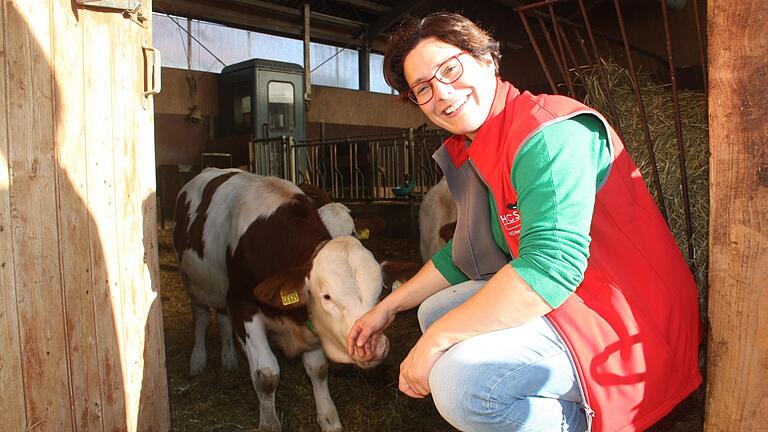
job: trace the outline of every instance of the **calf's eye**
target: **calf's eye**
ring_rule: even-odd
[[[331,300],[331,296],[328,294],[324,294],[323,297],[326,300]]]

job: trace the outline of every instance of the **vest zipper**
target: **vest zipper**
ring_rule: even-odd
[[[567,356],[571,364],[576,375],[576,379],[581,396],[583,401],[582,406],[585,411],[587,427],[586,432],[591,432],[594,418],[595,412],[588,403],[585,390],[580,378],[574,361],[572,355],[566,345]],[[551,322],[547,316],[543,316],[544,319],[556,334],[564,341],[563,337],[557,329]]]

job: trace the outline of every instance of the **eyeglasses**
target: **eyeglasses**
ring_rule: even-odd
[[[409,99],[419,106],[427,103],[434,97],[434,91],[431,82],[434,79],[444,84],[451,84],[459,79],[463,73],[463,66],[459,58],[462,54],[469,54],[465,51],[463,51],[449,58],[439,65],[432,77],[426,80],[420,81],[410,88],[408,94]]]

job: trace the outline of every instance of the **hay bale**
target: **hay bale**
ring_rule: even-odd
[[[675,112],[671,86],[655,83],[650,73],[638,72],[638,82],[643,101],[657,164],[662,191],[658,191],[653,183],[651,161],[647,146],[642,118],[633,90],[629,71],[609,61],[603,61],[603,68],[607,81],[608,95],[600,81],[602,71],[597,66],[578,70],[576,82],[585,95],[584,102],[604,114],[620,134],[627,150],[637,165],[649,189],[658,203],[658,193],[662,193],[665,199],[670,227],[683,254],[687,257],[687,242],[685,216],[678,158],[678,147],[675,124]],[[709,207],[709,157],[707,101],[705,93],[692,91],[678,91],[678,98],[680,109],[688,182],[688,192],[692,216],[693,271],[698,287],[702,314],[706,314],[706,301]],[[616,118],[612,118],[609,102],[609,94],[615,106]]]

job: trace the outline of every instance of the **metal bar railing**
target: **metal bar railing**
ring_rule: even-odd
[[[443,132],[419,128],[406,130],[397,134],[351,137],[329,140],[318,140],[296,141],[291,137],[284,137],[252,140],[249,149],[251,171],[259,174],[280,177],[296,182],[309,182],[329,191],[332,198],[339,200],[384,200],[403,199],[411,195],[423,194],[439,180],[437,164],[429,156],[442,144]],[[413,187],[405,195],[394,192],[407,184]]]
[[[662,190],[661,183],[658,171],[658,165],[651,136],[644,104],[641,93],[637,76],[632,58],[632,53],[629,46],[627,35],[619,0],[614,0],[614,4],[621,34],[623,39],[627,63],[628,63],[631,82],[636,101],[642,121],[644,134],[651,164],[653,182],[656,189],[660,209],[666,221],[669,220],[664,197]]]
[[[610,113],[613,119],[613,125],[618,133],[621,134],[621,129],[615,104],[609,88],[607,73],[604,65],[601,59],[590,23],[583,0],[578,0],[580,10],[588,35],[592,49],[595,63],[598,68],[598,81],[601,88],[607,99]]]
[[[641,87],[637,65],[641,63],[670,84],[671,108],[674,112],[674,128],[677,145],[677,163],[679,171],[681,199],[679,213],[684,213],[684,222],[687,258],[690,265],[694,260],[694,240],[692,206],[689,194],[689,181],[686,164],[686,143],[683,134],[683,123],[680,93],[673,55],[669,18],[666,2],[661,2],[664,37],[666,44],[666,56],[662,56],[630,44],[619,0],[613,0],[619,37],[595,31],[589,19],[584,0],[544,0],[516,8],[549,84],[555,94],[558,86],[567,85],[570,95],[574,95],[570,74],[586,68],[593,68],[598,92],[602,92],[615,129],[621,135],[621,120],[629,129],[631,118],[620,118],[616,101],[611,92],[612,83],[609,77],[608,65],[604,59],[621,60],[613,56],[613,48],[623,47],[621,54],[631,86],[630,102],[634,96],[634,109],[640,120],[637,124],[638,141],[645,144],[650,175],[649,182],[663,216],[670,224],[670,218],[660,176],[659,161],[667,159],[663,156],[659,160],[655,147],[643,93],[648,90]],[[693,7],[705,93],[707,88],[706,58],[698,0],[693,0]],[[557,16],[555,6],[567,2],[576,3],[584,25]],[[569,28],[575,34],[586,64],[581,64],[566,35]],[[553,61],[562,74],[562,80],[555,82],[545,61]],[[545,59],[536,40],[546,40],[552,58]],[[532,31],[528,22],[528,16],[538,20],[542,32],[537,35]],[[586,41],[582,39],[580,31],[586,31]],[[648,104],[655,95],[648,93]],[[600,50],[611,55],[602,57]],[[554,34],[554,39],[550,34],[550,27]],[[647,106],[653,110],[656,104]],[[573,12],[573,7],[564,9]],[[659,146],[666,142],[659,141]]]
[[[708,93],[707,63],[707,58],[702,33],[701,18],[700,20],[699,5],[698,0],[693,0],[693,5],[695,17],[696,29],[699,50],[699,54],[702,70],[702,75],[705,94],[706,96]]]
[[[681,178],[681,185],[684,208],[685,226],[689,266],[694,260],[693,239],[693,232],[691,212],[691,206],[688,192],[689,186],[687,176],[685,149],[683,138],[681,114],[679,102],[676,76],[673,57],[668,14],[665,2],[661,2],[662,15],[666,42],[667,55],[670,67],[670,75],[672,90],[672,97],[675,114],[675,125],[678,150],[678,162]]]
[[[549,32],[543,19],[539,18],[538,20],[542,34],[544,37],[548,47],[551,55],[554,60],[557,67],[560,72],[563,81],[568,82],[566,78],[568,76],[568,72],[559,57],[557,53]],[[573,89],[569,87],[569,91]]]
[[[561,62],[565,80],[571,97],[575,97],[575,93],[572,81],[570,75],[567,61],[564,50],[563,43],[561,39],[558,22],[552,4],[547,4],[552,25],[559,52]]]
[[[531,29],[526,16],[523,12],[520,12],[519,15],[530,40],[533,48],[541,65],[553,93],[554,94],[559,94],[556,86],[544,59],[541,51]]]

